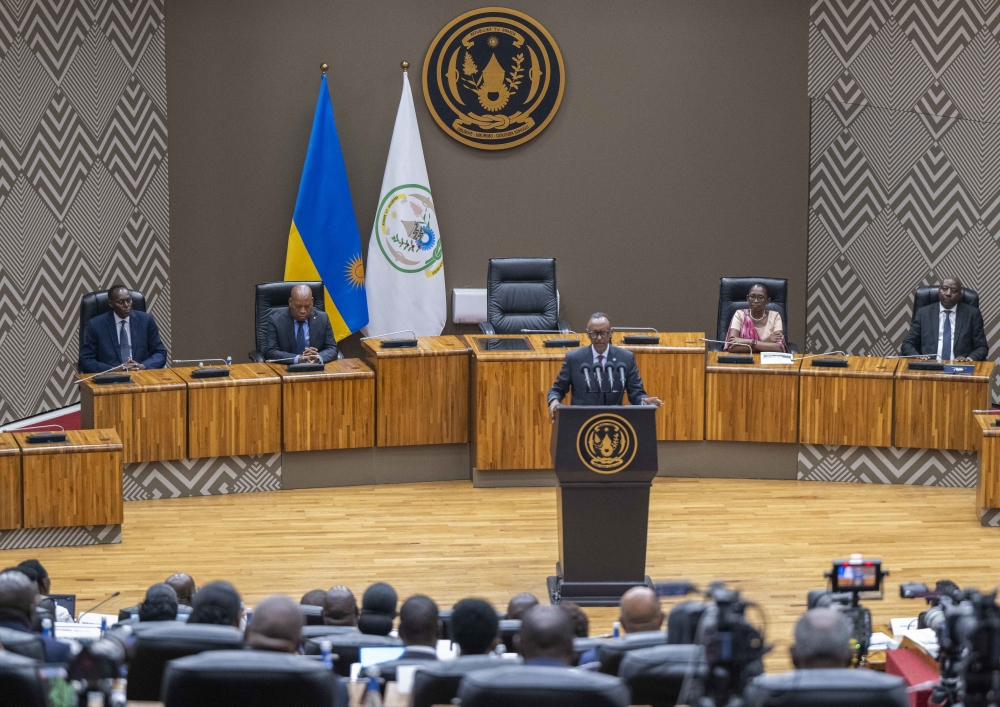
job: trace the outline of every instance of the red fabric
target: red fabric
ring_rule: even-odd
[[[910,650],[902,649],[888,650],[886,654],[886,673],[903,677],[909,687],[931,683],[939,683],[940,676],[939,671],[929,666]],[[929,684],[925,689],[909,692],[910,707],[928,707],[931,690]]]
[[[41,428],[48,425],[57,425],[62,427],[66,430],[81,430],[81,418],[79,409],[78,409],[60,416],[56,417],[40,422],[36,422],[31,418],[16,422],[11,424],[10,430],[15,431],[20,428],[37,426]]]

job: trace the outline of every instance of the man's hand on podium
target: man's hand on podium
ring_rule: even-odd
[[[661,407],[663,403],[661,400],[655,397],[644,397],[641,402],[642,405],[652,405],[656,407]]]
[[[559,400],[554,399],[549,402],[550,420],[554,421],[554,417],[556,409],[560,404]]]

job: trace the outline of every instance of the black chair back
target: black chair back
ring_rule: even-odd
[[[6,651],[0,651],[0,694],[2,703],[6,705],[15,705],[19,707],[47,707],[46,692],[43,681],[39,676],[39,669],[42,665],[38,661]]]
[[[694,600],[679,603],[672,608],[668,616],[667,626],[668,644],[691,644],[695,642],[698,625],[707,605],[701,601]]]
[[[158,625],[135,632],[134,656],[131,662],[127,686],[127,698],[131,701],[160,701],[162,679],[166,663],[175,659],[214,650],[241,649],[243,644],[243,635],[236,627],[174,622],[157,622]]]
[[[0,643],[6,651],[31,659],[44,662],[46,657],[44,643],[40,635],[0,627]]]
[[[521,665],[496,668],[471,672],[462,679],[457,693],[463,707],[625,707],[630,704],[629,692],[626,684],[617,677],[590,672],[570,670],[566,668]]]
[[[80,308],[80,323],[79,336],[82,343],[85,339],[86,326],[92,318],[111,311],[106,290],[86,293],[81,299]],[[144,295],[140,291],[130,290],[133,302],[132,306],[134,311],[146,312],[146,303]]]
[[[489,260],[487,290],[487,322],[493,329],[486,333],[507,334],[519,334],[522,329],[543,330],[560,330],[556,289],[556,263],[554,258],[502,258]]]
[[[449,705],[457,695],[459,685],[463,677],[472,671],[502,667],[506,667],[507,663],[499,663],[500,659],[493,656],[482,655],[462,656],[456,660],[425,663],[415,674],[412,692],[412,707],[429,707],[440,704]]]
[[[521,619],[501,619],[499,622],[499,630],[501,641],[507,648],[509,652],[515,652],[514,637],[521,629]]]
[[[913,315],[921,307],[939,302],[939,286],[936,285],[918,287],[914,292],[914,298]],[[963,303],[979,309],[979,295],[977,291],[966,287],[963,292]]]
[[[782,326],[787,338],[788,327],[787,314],[788,280],[784,279],[759,277],[725,277],[720,279],[720,287],[716,339],[725,341],[734,314],[741,309],[747,309],[749,305],[747,299],[751,287],[756,284],[762,284],[767,287],[769,296],[772,301],[766,308],[777,312],[781,315]],[[723,344],[707,344],[709,350],[722,350]],[[790,343],[787,348],[793,349]]]
[[[170,661],[164,674],[162,699],[166,707],[271,707],[278,705],[285,707],[333,707],[335,678],[320,662],[289,654],[261,651],[224,650],[207,652]]]
[[[699,645],[662,645],[628,652],[623,658],[619,668],[619,676],[629,685],[633,704],[651,705],[651,707],[672,707],[677,703],[686,679],[688,686],[684,704],[694,704],[693,697],[699,696],[707,670],[703,647]]]
[[[600,672],[611,675],[617,675],[621,661],[625,654],[630,651],[660,645],[667,643],[667,633],[663,631],[647,631],[628,634],[620,638],[609,640],[601,644],[598,650],[598,659],[601,665]]]
[[[574,665],[579,665],[583,654],[591,650],[598,650],[601,645],[611,640],[607,638],[581,637],[575,637],[573,644]]]
[[[314,308],[321,311],[325,311],[325,292],[323,283],[319,281],[296,282],[286,281],[260,283],[255,286],[255,350],[250,353],[251,361],[264,362],[265,338],[265,324],[275,309],[287,308],[292,288],[297,285],[302,284],[308,285],[312,291],[314,300]]]
[[[315,625],[307,625],[303,627],[302,634],[304,638],[320,638],[326,636],[338,636],[348,634],[359,634],[360,630],[354,626],[337,626]]]
[[[306,626],[316,626],[323,625],[322,608],[321,606],[299,604],[299,609],[305,620]]]
[[[321,641],[328,640],[332,643],[331,652],[337,656],[334,662],[334,671],[345,678],[350,676],[350,664],[360,662],[360,651],[361,647],[386,646],[403,646],[402,642],[399,638],[359,633],[348,633],[346,634],[331,634],[320,637],[313,637],[306,641],[305,648],[306,655],[321,655]]]
[[[902,678],[868,670],[842,669],[811,669],[792,671],[780,674],[761,675],[753,680],[744,693],[745,704],[749,707],[906,707],[910,704],[906,689],[906,683]]]

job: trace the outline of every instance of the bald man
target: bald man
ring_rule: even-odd
[[[322,616],[324,624],[328,626],[340,626],[357,627],[360,613],[355,596],[346,586],[339,585],[333,587],[326,593],[322,604],[323,608]]]
[[[850,643],[851,627],[848,621],[840,612],[826,608],[818,608],[809,611],[802,615],[796,625],[794,634],[795,642],[790,651],[794,666],[798,669],[846,668],[850,667],[853,655]]]
[[[286,364],[301,363],[326,363],[337,358],[338,352],[328,314],[315,308],[311,287],[300,283],[292,288],[288,308],[281,308],[272,313],[266,324],[264,355],[267,360]]]
[[[194,595],[196,592],[196,586],[192,577],[188,573],[179,572],[172,575],[165,580],[165,583],[173,588],[177,596],[177,600],[178,604],[188,607],[192,605]]]
[[[574,626],[570,613],[556,605],[537,605],[523,614],[521,627],[515,638],[518,653],[522,656],[525,665],[532,665],[556,667],[567,667],[573,664],[573,650]]]
[[[252,618],[245,630],[245,645],[248,649],[296,654],[302,643],[302,630],[304,619],[293,599],[280,595],[272,595],[259,602],[255,608]]]
[[[661,631],[664,618],[659,598],[652,589],[644,586],[638,586],[628,590],[622,597],[620,603],[620,614],[619,621],[623,630],[628,634],[656,631]],[[583,665],[598,660],[598,650],[594,648],[587,651],[581,656],[579,664]]]
[[[902,356],[919,357],[925,360],[954,361],[963,362],[985,360],[990,350],[984,328],[984,321],[980,310],[963,302],[964,286],[958,277],[946,277],[938,287],[938,301],[920,308],[914,313],[910,329],[901,348]]]

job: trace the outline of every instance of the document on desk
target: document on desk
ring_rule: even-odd
[[[908,618],[898,618],[890,619],[890,625],[894,638],[899,639],[904,635],[907,630],[916,629],[918,622],[918,617],[910,617]]]
[[[762,352],[760,355],[760,363],[763,365],[791,365],[794,363],[793,354],[781,352]]]

